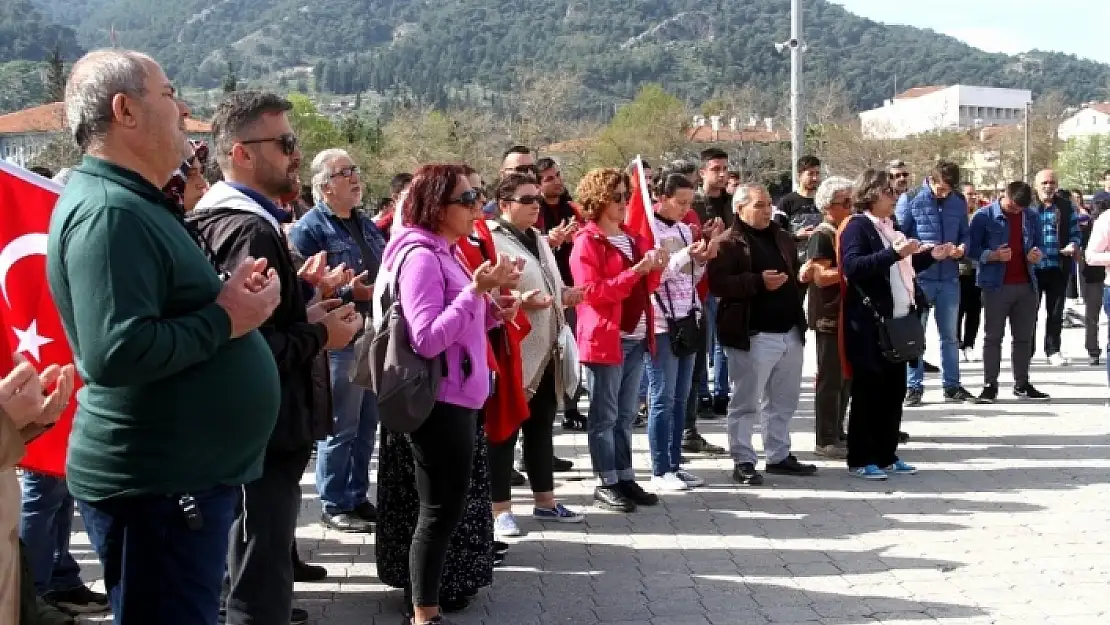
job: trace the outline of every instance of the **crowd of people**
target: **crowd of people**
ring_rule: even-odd
[[[307,195],[300,182],[302,155],[284,97],[259,91],[232,92],[215,108],[211,144],[186,141],[183,121],[189,113],[156,61],[140,53],[115,49],[91,52],[74,65],[66,89],[67,122],[85,158],[57,178],[65,184],[48,233],[47,279],[77,365],[38,372],[20,356],[1,384],[0,529],[13,537],[0,543],[0,607],[8,623],[65,623],[74,613],[112,610],[116,625],[193,625],[304,622],[308,614],[292,605],[294,582],[323,579],[327,571],[301,562],[295,539],[303,474],[314,459],[322,525],[337,532],[374,533],[377,577],[404,592],[408,623],[444,625],[483,588],[531,523],[580,523],[586,513],[559,502],[554,474],[574,466],[553,453],[554,423],[586,431],[596,506],[623,514],[655,506],[661,495],[701,487],[706,480],[685,468],[688,453],[730,457],[734,482],[751,487],[764,483],[753,438],[759,425],[766,473],[805,478],[819,471],[791,448],[791,422],[799,406],[806,337],[816,340],[816,455],[843,462],[852,475],[872,481],[917,473],[899,454],[903,408],[924,402],[923,328],[932,316],[939,330],[943,400],[991,402],[998,398],[1001,346],[1007,320],[1012,333],[1013,396],[1045,401],[1028,377],[1040,300],[1046,301],[1045,357],[1065,366],[1060,343],[1068,285],[1082,277],[1091,362],[1102,354],[1096,328],[1110,256],[1110,192],[1088,211],[1081,200],[1058,190],[1054,172],[1039,172],[1035,186],[1013,181],[989,204],[961,182],[959,166],[941,160],[916,188],[904,163],[823,180],[820,159],[808,155],[796,163],[799,187],[774,205],[769,190],[730,171],[727,152],[708,148],[697,163],[677,161],[651,172],[647,163],[588,171],[570,194],[557,162],[521,145],[507,149],[495,183],[465,164],[428,164],[393,177],[390,197],[367,210],[359,164],[337,147],[312,156]],[[391,430],[369,385],[368,343],[396,301],[413,351],[438,373],[434,404],[410,431]],[[14,470],[26,442],[60,416],[77,374],[82,379],[64,478],[22,472],[22,519],[11,512],[20,498]],[[67,545],[75,504],[104,571],[106,596],[85,586]],[[975,396],[962,386],[959,363],[973,357],[979,318],[983,318],[983,390]],[[646,420],[651,480],[642,483],[633,462],[633,430]],[[728,450],[701,437],[698,421],[726,417]],[[511,488],[527,483],[533,495],[530,523],[513,514]],[[633,193],[645,194],[651,232],[629,228]],[[369,495],[374,451],[379,452],[375,504]],[[519,443],[523,475],[513,468]]]

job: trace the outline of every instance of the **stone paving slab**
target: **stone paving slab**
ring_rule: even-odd
[[[809,353],[800,409],[792,425],[794,448],[803,461],[816,461],[822,472],[810,479],[769,476],[763,488],[741,488],[731,482],[728,460],[693,456],[689,469],[708,480],[706,488],[664,496],[662,505],[624,516],[591,507],[592,483],[586,470],[557,476],[557,494],[566,505],[587,510],[588,520],[580,526],[542,526],[529,518],[529,491],[514,488],[515,508],[528,535],[516,541],[495,580],[456,621],[463,625],[789,625],[1055,624],[1106,625],[1110,622],[1110,429],[1106,369],[1086,366],[1082,329],[1064,330],[1065,351],[1075,359],[1071,367],[1055,368],[1034,362],[1032,382],[1054,397],[1050,404],[1020,403],[1009,398],[1009,363],[1003,362],[1001,402],[992,406],[942,404],[938,375],[929,375],[925,406],[907,410],[903,429],[914,437],[901,454],[922,473],[875,484],[851,478],[840,464],[813,457],[812,376],[815,358]],[[372,537],[328,532],[317,523],[319,512],[311,471],[304,476],[305,496],[298,537],[305,558],[328,568],[331,576],[322,583],[297,585],[296,600],[321,625],[398,625],[401,595],[376,581]],[[585,470],[589,464],[585,435],[556,430],[556,452]],[[97,580],[101,572],[82,533],[72,546],[88,580]],[[965,387],[977,394],[981,384],[981,362],[963,366]],[[721,419],[700,426],[712,443],[727,445]],[[636,467],[648,467],[645,430],[636,430]],[[928,360],[939,364],[934,335]]]

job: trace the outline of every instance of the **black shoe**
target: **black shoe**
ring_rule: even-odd
[[[709,443],[698,433],[695,431],[685,435],[681,445],[682,450],[692,453],[702,453],[716,455],[723,455],[727,451],[718,446]]]
[[[309,618],[307,611],[297,608],[291,608],[290,625],[302,625],[308,622]]]
[[[1020,399],[1036,401],[1042,401],[1050,399],[1049,395],[1038,390],[1030,384],[1027,383],[1023,385],[1014,387],[1013,392],[1014,396]]]
[[[294,581],[298,583],[313,582],[321,581],[327,578],[328,573],[325,567],[307,564],[296,557],[293,562],[293,567]]]
[[[45,593],[43,598],[46,603],[69,615],[105,613],[110,609],[107,595],[93,591],[86,586],[82,585],[72,589],[61,591],[53,591]]]
[[[975,401],[981,404],[993,404],[997,399],[998,393],[998,389],[996,385],[986,385],[983,389],[978,397]]]
[[[713,401],[712,412],[718,416],[723,416],[727,415],[727,410],[729,402],[729,398],[727,397],[716,397]]]
[[[910,436],[908,433],[900,431],[898,435],[899,444],[907,444],[910,440]]]
[[[922,405],[923,397],[923,389],[908,389],[904,401],[904,407],[913,407]]]
[[[526,479],[524,475],[513,468],[510,482],[512,487],[518,487],[526,485]]]
[[[1089,366],[1100,366],[1100,355],[1091,355],[1089,358]]]
[[[975,399],[973,395],[961,386],[943,389],[945,402],[966,402]]]
[[[625,495],[618,485],[612,485],[610,486],[596,486],[594,492],[594,499],[597,503],[599,507],[613,511],[619,512],[630,513],[636,511],[636,504]]]
[[[322,524],[329,528],[340,532],[349,533],[371,533],[373,530],[373,524],[351,513],[344,513],[330,514],[326,512],[322,514],[321,520]]]
[[[641,429],[647,427],[647,419],[643,416],[637,415],[632,424],[633,428],[637,429]]]
[[[620,481],[617,486],[626,497],[638,506],[653,506],[659,503],[659,497],[655,494],[646,492],[638,483],[633,480]]]
[[[568,472],[573,470],[574,465],[573,461],[562,459],[557,457],[553,457],[553,471],[558,473],[563,472]]]
[[[571,407],[564,410],[563,429],[585,431],[586,427],[586,418],[579,411],[576,407]]]
[[[735,466],[732,477],[734,481],[742,485],[749,486],[759,486],[763,484],[763,478],[761,474],[757,472],[753,463],[740,463]]]
[[[352,514],[365,521],[373,523],[377,523],[378,514],[374,505],[368,501],[365,501],[356,506]]]
[[[455,613],[463,611],[470,605],[471,598],[463,596],[465,597],[440,598],[440,609],[445,613]]]
[[[59,608],[47,602],[41,597],[36,597],[33,608],[33,614],[23,616],[30,617],[20,620],[28,621],[37,625],[75,625],[77,622],[73,616],[65,612]]]
[[[767,463],[765,470],[769,473],[782,475],[801,476],[811,476],[817,474],[817,469],[816,465],[800,463],[792,453],[785,459],[777,463]]]
[[[923,369],[925,373],[937,373],[941,370],[937,366],[930,363],[926,361],[923,361]]]

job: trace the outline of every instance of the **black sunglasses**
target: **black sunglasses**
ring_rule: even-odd
[[[895,173],[891,176],[897,179],[909,178],[910,176],[911,175],[907,172],[903,172],[899,173]]]
[[[531,205],[536,204],[543,201],[543,197],[539,195],[526,195],[523,196],[511,198],[511,201],[525,205]]]
[[[329,178],[334,178],[338,177],[349,178],[356,174],[360,173],[360,167],[353,165],[344,168],[330,175]]]
[[[536,169],[534,165],[520,165],[513,168],[513,171],[520,173],[531,174],[537,174]]]
[[[631,196],[628,191],[621,192],[615,191],[611,193],[610,198],[612,202],[628,202]]]
[[[479,198],[479,193],[476,189],[471,188],[461,194],[458,198],[452,199],[447,203],[452,204],[459,204],[469,206],[477,202]]]
[[[291,155],[296,151],[298,144],[298,139],[294,134],[288,133],[275,137],[260,139],[245,140],[237,142],[243,145],[258,144],[276,142],[284,155]]]

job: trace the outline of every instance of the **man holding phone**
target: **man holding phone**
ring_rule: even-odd
[[[998,394],[997,382],[1001,361],[1001,345],[1007,319],[1012,329],[1013,394],[1020,399],[1045,400],[1049,397],[1029,384],[1029,367],[1032,356],[1032,345],[1038,307],[1038,276],[1035,268],[1043,259],[1043,233],[1039,214],[1031,207],[1034,192],[1027,183],[1017,181],[1009,184],[1003,196],[992,204],[976,211],[970,225],[970,257],[978,261],[977,282],[982,290],[985,317],[984,356],[984,387],[978,399],[979,403],[994,403]]]

